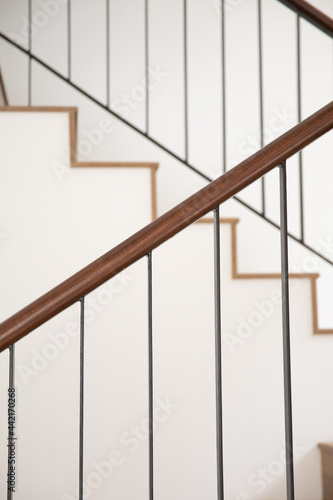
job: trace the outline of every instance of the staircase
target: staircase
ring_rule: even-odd
[[[283,497],[285,481],[290,499],[294,478],[299,497],[319,498],[321,489],[317,455],[313,453],[314,445],[330,437],[330,397],[323,398],[322,379],[330,379],[330,335],[312,337],[312,333],[332,333],[331,325],[320,327],[321,315],[317,310],[317,272],[300,270],[289,273],[292,343],[294,447],[294,462],[288,461],[286,479],[283,455],[283,397],[285,404],[286,429],[290,429],[291,419],[290,381],[288,371],[288,312],[285,308],[287,285],[284,281],[283,300],[279,289],[280,272],[250,272],[254,268],[237,264],[237,253],[244,255],[244,245],[237,248],[236,217],[226,217],[236,203],[229,198],[236,195],[243,205],[250,205],[239,197],[242,189],[285,160],[291,157],[332,128],[332,104],[253,156],[125,242],[1,325],[2,406],[7,407],[6,378],[9,369],[11,388],[15,368],[20,417],[17,431],[20,438],[20,489],[11,498],[50,498],[50,486],[55,499],[132,497],[134,488],[137,496],[187,498],[217,497],[223,495],[246,498],[265,493],[270,499]],[[63,109],[70,146],[66,154],[71,162],[57,161],[52,171],[53,179],[69,193],[75,177],[82,180],[87,174],[88,184],[102,169],[67,169],[70,162],[72,167],[113,167],[101,201],[107,197],[111,185],[116,197],[119,190],[111,175],[131,166],[131,181],[143,198],[147,198],[147,185],[153,217],[167,205],[156,199],[156,162],[94,162],[80,153],[75,156],[76,130],[76,109]],[[90,261],[86,256],[87,244],[98,256],[104,251],[89,234],[82,241],[80,255],[73,251],[74,270],[61,269],[63,276],[56,272],[52,282],[36,293],[28,286],[21,304],[13,305],[17,295],[14,291],[7,316]],[[132,214],[137,212],[138,202],[124,217],[128,234]],[[283,349],[277,317],[283,304]],[[257,256],[277,253],[265,244]],[[37,467],[42,478],[39,484],[31,480]],[[221,346],[223,358],[223,422],[222,413]],[[303,237],[293,235],[305,248],[310,246]],[[304,416],[311,408],[317,409],[305,423]],[[16,342],[8,360],[5,349]],[[32,449],[36,450],[36,462],[29,460]],[[152,217],[145,204],[142,217]],[[311,247],[319,258],[325,257],[320,250]],[[107,242],[110,235],[107,231],[105,250],[114,245]],[[216,208],[222,201],[223,218]],[[287,255],[285,246],[282,254],[285,267]],[[101,222],[100,234],[109,223]],[[8,461],[2,448],[1,462]],[[287,455],[291,436],[287,433]],[[286,192],[282,181],[281,200]],[[221,291],[223,328],[221,333]],[[50,253],[41,251],[40,260]],[[30,53],[30,63],[38,59]],[[263,462],[259,457],[275,457]],[[298,2],[285,2],[298,8]],[[83,193],[82,208],[88,196]],[[84,235],[86,215],[81,226]],[[90,133],[95,141],[100,134]],[[147,130],[145,136],[155,142]],[[214,208],[214,220],[208,213]],[[33,114],[42,109],[30,108]],[[281,359],[284,354],[284,377]],[[168,151],[179,162],[180,157]],[[215,266],[211,258],[215,250]],[[2,428],[6,428],[6,414]]]
[[[309,141],[309,134],[316,137],[332,127],[332,103],[298,128],[294,129],[286,134],[276,143],[266,148],[249,160],[207,187],[184,203],[177,207],[154,222],[101,258],[42,298],[33,305],[2,324],[1,328],[2,350],[24,333],[35,328],[53,316],[55,311],[58,313],[68,305],[72,304],[68,310],[55,318],[56,322],[51,331],[49,323],[47,336],[52,342],[45,343],[45,331],[38,329],[33,336],[28,336],[17,345],[16,354],[16,364],[18,372],[25,375],[25,383],[29,382],[28,387],[25,391],[19,389],[20,399],[20,410],[26,417],[18,427],[20,435],[23,436],[20,451],[22,459],[29,456],[32,446],[39,450],[37,456],[47,456],[47,450],[51,443],[50,429],[49,425],[50,421],[66,424],[68,433],[62,434],[62,440],[57,432],[53,432],[55,449],[62,449],[64,441],[71,440],[70,436],[81,435],[74,432],[77,425],[76,415],[78,411],[84,419],[85,441],[87,449],[85,455],[86,469],[82,486],[91,490],[104,487],[107,495],[109,490],[108,482],[101,481],[111,476],[110,466],[113,462],[113,470],[129,461],[129,468],[126,467],[126,474],[132,470],[135,478],[139,467],[147,461],[151,464],[146,454],[148,446],[140,447],[141,443],[145,443],[147,434],[141,429],[147,429],[146,416],[138,420],[139,426],[131,421],[130,415],[135,414],[138,410],[138,403],[143,412],[147,395],[144,390],[146,375],[143,362],[146,358],[144,335],[146,328],[151,333],[156,330],[154,353],[154,383],[159,389],[161,395],[153,401],[150,397],[151,419],[156,411],[156,405],[160,408],[158,419],[162,419],[160,424],[170,420],[170,433],[155,440],[155,445],[164,449],[163,439],[167,439],[169,443],[169,451],[173,450],[172,439],[181,440],[177,432],[189,425],[189,419],[194,412],[195,416],[191,422],[197,425],[203,418],[208,419],[206,428],[210,428],[213,432],[212,412],[200,412],[213,404],[214,396],[213,385],[204,383],[205,379],[211,380],[214,376],[211,363],[202,361],[201,370],[198,374],[198,361],[206,351],[207,362],[214,352],[213,335],[210,342],[207,341],[207,332],[213,330],[211,306],[204,314],[201,310],[199,317],[194,316],[192,311],[199,311],[199,304],[203,304],[203,299],[209,289],[209,281],[205,284],[204,276],[213,278],[214,272],[210,259],[202,257],[203,242],[208,242],[207,252],[211,246],[208,239],[200,237],[200,246],[196,235],[187,248],[183,239],[186,233],[182,233],[180,241],[174,239],[161,247],[162,254],[157,249],[154,253],[154,262],[157,262],[154,274],[155,283],[154,288],[154,322],[146,324],[145,313],[145,293],[147,289],[140,278],[136,284],[135,290],[126,287],[130,300],[124,311],[124,305],[119,303],[112,308],[111,320],[114,325],[118,313],[122,319],[119,323],[122,327],[118,330],[117,337],[124,354],[126,362],[124,367],[124,358],[119,356],[119,352],[113,354],[110,361],[110,344],[110,330],[105,328],[105,323],[100,324],[102,316],[98,316],[94,321],[94,334],[86,337],[84,358],[86,370],[84,378],[85,386],[85,400],[77,384],[83,389],[83,358],[81,357],[80,370],[77,366],[78,371],[81,375],[81,386],[77,377],[70,377],[70,386],[68,376],[79,360],[74,352],[79,348],[78,330],[81,331],[81,356],[83,346],[83,324],[89,329],[88,317],[84,313],[84,303],[91,310],[91,305],[97,303],[89,297],[89,291],[100,285],[114,274],[120,272],[136,260],[138,261],[135,273],[144,274],[144,262],[139,261],[147,252],[147,244],[150,258],[153,247],[159,245],[169,236],[174,234],[209,211],[211,207],[243,186],[246,181],[241,178],[247,176],[253,179],[279,161],[282,155],[293,155],[296,147],[300,147]],[[54,471],[56,471],[57,483],[59,483],[59,469],[72,470],[74,464],[75,446],[73,446],[72,451],[66,455],[66,460],[59,461],[61,454],[53,455],[52,464],[43,462],[38,463],[39,468],[45,472],[45,479],[38,487],[38,495],[44,495],[46,490],[55,480]],[[269,367],[264,368],[264,372],[269,369],[271,376],[267,381],[271,388],[273,374],[276,381],[275,394],[280,394],[282,399],[281,375],[278,360],[273,364],[267,349],[268,345],[276,354],[281,346],[278,335],[268,336],[265,328],[266,349],[264,350]],[[101,417],[107,421],[116,420],[115,411],[115,400],[118,408],[131,406],[125,412],[128,416],[128,425],[124,426],[124,416],[120,417],[122,423],[119,430],[117,423],[105,441],[105,448],[102,454],[99,445],[98,450],[94,451],[97,443],[103,436],[96,440],[96,431],[101,428]],[[172,355],[182,332],[190,336],[184,345],[191,346],[186,349],[187,368],[181,377],[179,375],[184,362],[180,345],[176,358]],[[191,387],[191,380],[197,380],[191,406],[189,397],[184,400],[185,406],[177,418],[177,411],[180,407],[180,388]],[[31,481],[31,474],[27,465],[21,479],[24,485],[24,494],[31,496],[36,489],[36,483]],[[194,429],[185,434],[177,456],[181,461],[191,448]],[[194,250],[198,253],[195,261],[199,262],[199,256],[203,267],[199,272],[193,273],[190,266],[184,266],[188,252]],[[188,303],[182,301],[183,289],[176,281],[176,276],[181,277],[182,273],[184,279],[183,283],[192,284],[189,289],[195,291]],[[228,390],[228,383],[224,399],[226,406],[230,410],[234,406],[235,388],[234,383]],[[283,420],[278,418],[280,413],[277,407],[272,406],[272,413],[267,420],[268,426],[265,432],[268,434],[275,419],[281,424]],[[252,340],[259,338],[261,325],[257,325],[256,335],[251,339],[251,332],[245,330],[242,322],[243,341],[248,337],[249,345],[256,347],[256,343],[252,345]],[[63,498],[75,498],[75,486],[62,483],[61,490],[69,493],[61,493]],[[214,432],[210,435],[205,435],[208,456],[214,461],[213,448]],[[294,417],[297,423],[294,429],[301,429],[303,424],[298,420],[303,418],[302,406],[298,402]],[[109,380],[108,387],[113,396],[110,400],[103,397],[106,389],[104,384],[96,384],[96,380]],[[85,301],[80,300],[81,308],[81,322],[74,320],[78,313],[76,301],[76,297],[87,295]],[[299,387],[303,387],[304,379],[304,371],[296,368],[299,362],[302,366],[303,354],[299,359],[295,358],[296,367],[295,371],[302,374]],[[251,382],[251,386],[264,388],[260,380],[262,376],[261,370],[257,370],[258,377]],[[45,392],[41,389],[46,383],[48,388],[54,375],[58,383],[52,386],[54,390]],[[175,468],[168,469],[177,479],[180,463],[176,461],[172,463]],[[170,378],[170,369],[166,371],[166,366],[174,358],[171,372],[179,373],[175,379]],[[255,423],[258,416],[256,412],[247,413],[247,425],[251,420]],[[258,442],[258,436],[251,434],[248,438],[255,438],[255,443],[247,442],[246,449],[250,450]],[[161,470],[165,470],[163,464],[168,455],[161,460],[156,468],[157,478]],[[70,350],[64,350],[65,357],[58,358],[61,346],[67,347],[71,338]],[[201,333],[200,337],[195,338],[195,325],[199,319],[202,323],[199,329]],[[51,364],[53,359],[61,359],[61,371],[57,373],[56,364]],[[206,403],[197,407],[199,394],[205,395]],[[195,468],[195,462],[189,461],[187,472],[191,475]],[[244,404],[244,399],[249,389],[246,383],[241,400],[241,409]],[[212,476],[205,474],[205,480],[201,485],[211,484]],[[68,408],[69,413],[63,413],[63,407],[55,403],[60,400]],[[108,443],[119,443],[120,439],[120,449],[110,449]],[[294,377],[295,394],[299,393],[298,384],[298,376]],[[131,312],[130,324],[125,321],[128,306]],[[131,462],[131,455],[138,450],[138,461]],[[151,280],[147,290],[150,290],[148,305],[152,305]],[[36,416],[42,412],[46,420],[41,424]],[[78,392],[81,393],[80,405],[81,411],[77,406],[79,400],[73,396]],[[165,290],[173,290],[172,285],[175,289],[166,301]],[[137,366],[135,383],[132,376],[133,366]],[[42,405],[37,402],[42,391],[45,395],[42,401]],[[236,291],[238,300],[231,299],[230,304],[236,305],[240,298]],[[299,450],[305,451],[303,443],[296,443]],[[144,484],[140,482],[140,494],[144,495]],[[165,264],[170,261],[175,263],[170,270]],[[260,403],[260,390],[257,394],[258,400],[258,407],[263,409]],[[133,330],[132,323],[134,317],[138,329]],[[64,329],[53,329],[55,325],[65,325]],[[235,360],[231,357],[231,367],[236,368]],[[295,351],[301,353],[303,348],[297,345]],[[209,224],[201,224],[201,228],[209,229]],[[93,360],[97,354],[99,362],[98,366]],[[227,426],[229,418],[227,409],[225,416]],[[31,367],[27,362],[32,353],[32,359]],[[96,289],[96,296],[103,297],[101,293]],[[199,302],[193,309],[193,299]],[[171,389],[172,398],[168,395],[167,388]],[[130,351],[133,355],[129,357],[128,346],[132,346]],[[311,371],[311,379],[313,384],[313,376],[316,371]],[[93,371],[88,369],[89,365],[96,367]],[[240,432],[240,428],[236,427],[236,437]],[[230,295],[231,286],[225,287]],[[230,378],[234,381],[238,371]],[[168,317],[172,320],[170,324],[165,321]],[[316,359],[323,365],[322,357]],[[264,300],[259,300],[260,304],[264,307]],[[31,349],[29,345],[31,341],[35,346]],[[103,352],[106,360],[101,362]],[[230,451],[227,440],[225,448]],[[202,387],[203,392],[197,391],[198,387]],[[129,275],[134,272],[129,267]],[[277,344],[271,342],[275,337]],[[196,225],[190,229],[196,231]],[[261,353],[256,348],[257,356]],[[269,415],[266,408],[264,415]],[[83,323],[84,316],[88,322]],[[115,485],[115,495],[117,492],[117,485]],[[190,361],[194,362],[191,369]],[[132,367],[129,371],[128,362]],[[85,287],[85,293],[80,287]],[[230,350],[230,356],[235,354]],[[38,376],[43,371],[43,377]],[[154,330],[150,329],[154,323]],[[171,284],[166,285],[169,279]],[[193,459],[197,458],[194,452]],[[195,283],[200,286],[195,288]],[[226,340],[222,335],[221,340]],[[18,378],[18,389],[20,383]],[[214,198],[218,196],[218,201]],[[100,489],[98,493],[102,494]]]
[[[8,214],[0,227],[6,237],[2,244],[3,286],[1,294],[3,318],[11,314],[87,264],[156,217],[156,192],[155,175],[158,164],[131,162],[127,163],[105,162],[88,163],[77,159],[76,142],[76,122],[77,110],[68,108],[10,108],[0,109],[3,164],[7,166],[1,171],[2,201],[2,212]],[[95,141],[99,139],[98,133],[106,135],[110,133],[106,122],[101,122],[102,129],[90,131],[89,139]],[[30,285],[18,287],[10,286],[14,272]],[[12,260],[20,248],[24,250],[16,263]],[[129,198],[126,204],[120,211],[125,192]],[[109,224],[113,231],[104,231]],[[49,257],[53,253],[51,269]]]

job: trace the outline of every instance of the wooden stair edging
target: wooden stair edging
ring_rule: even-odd
[[[157,198],[156,173],[160,163],[152,162],[97,162],[81,161],[77,160],[77,128],[78,108],[76,107],[58,106],[0,106],[0,112],[52,112],[68,113],[69,121],[69,144],[70,156],[69,160],[71,168],[125,168],[150,168],[151,196],[151,200],[152,204],[151,208],[152,214],[152,220],[157,219]],[[1,72],[0,74],[0,87],[1,85]]]
[[[152,220],[157,219],[157,203],[156,172],[160,163],[148,162],[85,162],[77,160],[77,136],[78,108],[67,106],[0,106],[0,112],[55,112],[68,113],[69,119],[70,166],[73,168],[108,168],[122,167],[131,168],[150,168],[151,182]],[[239,273],[237,261],[237,234],[236,225],[240,220],[237,218],[220,218],[221,223],[231,223],[232,279],[281,279],[281,273]],[[295,279],[310,279],[311,283],[311,297],[312,307],[313,329],[314,334],[333,334],[333,329],[319,329],[318,324],[317,281],[319,273],[289,273],[289,277]],[[195,222],[200,223],[214,223],[214,218],[204,217]],[[2,85],[1,72],[0,70],[0,86]]]
[[[237,247],[237,225],[241,220],[238,218],[220,218],[220,223],[225,224],[231,224],[231,248],[232,270],[231,275],[234,280],[254,279],[281,279],[281,273],[240,273],[238,270]],[[289,273],[289,278],[294,279],[310,279],[311,291],[312,312],[313,334],[333,334],[333,329],[321,329],[318,325],[318,309],[317,286],[317,279],[321,276],[317,273]],[[214,223],[214,218],[200,218],[196,223]]]
[[[135,233],[92,262],[0,323],[0,352],[27,335],[41,325],[82,298],[96,288],[152,251],[190,225],[238,193],[243,189],[326,133],[333,129],[333,101],[302,121],[249,157],[162,215],[157,219]]]
[[[333,443],[319,443],[318,445],[321,455],[322,480],[323,488],[323,500],[332,500],[333,496]]]

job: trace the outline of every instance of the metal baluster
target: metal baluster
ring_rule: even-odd
[[[9,348],[9,389],[14,389],[15,385],[14,367],[15,365],[15,348],[13,344]],[[10,474],[10,459],[11,449],[10,442],[16,439],[15,436],[11,435],[9,429],[9,424],[8,426],[8,457],[7,470],[8,468],[7,475],[7,480],[9,480]],[[13,491],[11,491],[9,482],[7,485],[7,500],[13,500]],[[15,395],[15,405],[16,403],[16,393]],[[16,414],[15,417],[15,421],[16,423]],[[9,423],[9,417],[8,419],[8,425]],[[14,427],[15,430],[15,423]]]
[[[280,166],[280,215],[281,237],[281,268],[282,300],[283,338],[283,354],[284,376],[284,403],[285,425],[286,472],[287,486],[287,500],[294,500],[294,475],[293,452],[292,404],[291,367],[290,323],[289,298],[288,253],[288,238],[287,215],[287,193],[286,170],[286,162],[284,161]]]
[[[184,40],[183,44],[184,54],[184,115],[185,149],[185,161],[188,162],[188,69],[187,64],[188,66],[187,49],[187,0],[183,0],[183,28]]]
[[[302,107],[301,100],[302,96],[301,91],[301,52],[300,29],[300,17],[298,13],[297,18],[297,96],[298,118],[298,123],[300,123],[302,119]],[[299,153],[299,185],[300,207],[300,241],[304,243],[304,211],[303,188],[303,153],[301,150]]]
[[[147,256],[148,256],[148,334],[149,354],[148,365],[149,387],[149,499],[153,500],[154,496],[154,472],[153,465],[154,467],[153,452],[154,451],[153,444],[153,375],[153,359],[152,316],[152,252],[149,252]]]
[[[32,47],[32,0],[29,0],[28,5],[29,28],[28,49],[29,53],[28,68],[28,106],[31,106],[32,84],[32,61],[31,57]]]
[[[227,152],[226,143],[226,72],[225,49],[225,17],[224,0],[221,0],[221,53],[222,81],[221,79],[222,87],[222,140],[222,148],[223,146],[222,155],[222,172],[225,173],[226,171],[226,150]]]
[[[80,398],[79,421],[79,500],[83,500],[83,463],[84,429],[84,317],[85,305],[84,296],[80,300]]]
[[[223,500],[224,496],[223,456],[223,433],[222,410],[222,368],[221,335],[221,286],[220,251],[220,222],[219,207],[214,208],[214,261],[215,291],[215,362],[216,384],[216,434],[217,456],[217,495],[218,500]]]
[[[8,99],[5,86],[4,83],[4,81],[2,77],[1,70],[0,71],[0,91],[2,95],[4,101],[4,105],[7,106],[8,106]]]
[[[108,109],[110,106],[110,0],[106,0],[106,103]]]
[[[259,59],[259,109],[260,131],[260,147],[263,148],[264,146],[264,136],[263,134],[264,122],[263,107],[264,109],[263,98],[263,61],[262,38],[262,7],[261,0],[258,0],[258,37]],[[266,209],[265,190],[265,180],[263,176],[261,179],[261,187],[262,209],[262,215],[265,216]]]
[[[145,0],[145,74],[146,100],[146,108],[145,112],[146,116],[146,135],[150,134],[149,133],[149,7],[148,0]]]
[[[94,97],[80,86],[71,81],[70,82],[71,87],[77,91],[82,95],[86,97],[100,108],[108,111],[117,118],[117,120],[125,124],[129,128],[133,130],[141,136],[147,136],[146,132],[142,130],[122,116],[122,115],[113,110],[109,110],[104,102]],[[65,82],[69,82],[68,77],[60,73],[44,61],[35,55],[32,55],[32,60],[35,61],[49,72],[54,75],[59,79]],[[184,158],[171,150],[161,142],[150,136],[149,141],[157,146],[179,162],[184,163]],[[26,54],[27,50],[22,47],[0,31],[0,38],[8,42],[12,46],[16,47],[21,52]],[[193,165],[187,162],[186,164],[188,168],[209,182],[213,180],[212,178],[205,174]]]
[[[72,80],[71,79],[71,0],[68,0],[67,7],[67,60],[68,70],[67,68],[68,74],[68,81]]]

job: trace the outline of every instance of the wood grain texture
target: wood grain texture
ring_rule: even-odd
[[[294,155],[313,141],[333,128],[333,102],[327,105],[290,130],[190,197],[108,252],[80,271],[5,321],[0,326],[0,352],[48,320],[74,303],[82,297],[144,256],[194,222],[268,172],[285,160]]]
[[[333,38],[333,19],[328,16],[305,0],[278,0],[283,4],[290,8],[300,15],[305,19],[318,28]]]

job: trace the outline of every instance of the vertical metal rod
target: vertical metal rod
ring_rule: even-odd
[[[297,97],[298,119],[298,123],[300,123],[302,119],[302,107],[301,78],[301,51],[300,28],[300,17],[298,13],[297,18],[297,76]],[[303,153],[301,150],[299,153],[299,185],[300,207],[300,241],[304,243],[304,210],[303,187]]]
[[[145,115],[146,121],[146,135],[150,134],[149,133],[149,5],[148,0],[145,0],[145,86],[146,90],[145,94],[145,101],[146,107],[145,111],[146,117]]]
[[[15,359],[15,346],[11,345],[9,348],[9,389],[14,389],[15,385],[15,377],[14,373]],[[7,469],[8,467],[7,474],[7,478],[9,478],[10,470],[10,458],[11,448],[9,445],[15,437],[12,435],[10,435],[9,426],[8,424],[8,456]],[[7,500],[13,500],[13,492],[10,487],[10,483],[7,483]],[[15,396],[15,405],[16,403],[16,394]],[[15,420],[16,422],[16,417]]]
[[[110,0],[105,0],[106,2],[106,104],[109,109],[110,106]]]
[[[0,92],[2,95],[5,107],[9,105],[9,103],[7,95],[6,89],[2,75],[0,69]]]
[[[216,386],[216,435],[217,457],[217,496],[218,500],[223,500],[224,496],[223,452],[223,434],[222,411],[222,372],[221,317],[221,276],[220,253],[220,220],[219,207],[214,208],[214,253],[215,301],[215,364]]]
[[[293,451],[292,403],[291,366],[290,320],[289,301],[288,248],[287,204],[286,161],[280,165],[280,215],[281,237],[281,274],[282,296],[283,344],[284,387],[284,404],[285,428],[286,473],[287,493],[287,500],[294,500],[294,474]]]
[[[153,343],[152,316],[152,252],[149,252],[147,256],[148,256],[148,336],[149,352],[148,365],[149,387],[149,457],[149,499],[153,500],[154,496],[154,472],[153,465],[154,467],[153,452],[154,451],[153,444],[153,375]]]
[[[9,388],[13,390],[15,382],[14,377],[14,373],[15,353],[15,347],[13,343],[9,348]]]
[[[259,114],[260,136],[260,147],[263,148],[264,146],[264,114],[263,110],[264,108],[263,85],[263,64],[262,25],[262,7],[261,0],[258,0],[258,38],[259,60]],[[262,209],[262,215],[265,216],[266,209],[265,190],[265,180],[263,176],[261,179],[261,187]]]
[[[80,300],[80,397],[79,420],[79,500],[83,500],[83,457],[84,435],[84,323],[85,303],[84,296]]]
[[[187,45],[187,0],[183,0],[183,25],[184,41],[183,45],[184,51],[184,123],[185,145],[185,161],[188,162],[188,68]]]
[[[222,173],[226,173],[226,155],[227,151],[226,140],[226,68],[225,45],[225,39],[226,41],[225,32],[225,17],[224,0],[221,0],[221,55],[222,81],[221,79],[222,87],[222,149]]]
[[[68,70],[67,68],[68,76],[68,81],[72,80],[71,79],[71,0],[68,0],[67,7],[67,60]]]
[[[31,57],[32,47],[32,0],[28,0],[28,8],[29,28],[28,49],[29,50],[28,71],[28,106],[31,106],[32,98],[31,100],[32,94],[32,61]]]

